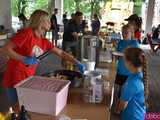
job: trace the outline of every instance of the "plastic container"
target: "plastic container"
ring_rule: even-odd
[[[36,76],[32,76],[21,82],[15,86],[17,90],[18,97],[20,106],[23,105],[25,106],[26,110],[33,112],[46,114],[55,116],[59,114],[62,109],[63,109],[67,102],[68,90],[68,86],[69,88],[70,81],[55,79],[56,78],[51,78]]]
[[[84,95],[84,101],[90,103],[101,103],[103,99],[103,85],[102,76],[99,72],[95,71],[87,71],[83,74],[85,74],[84,87],[84,92],[85,90]]]

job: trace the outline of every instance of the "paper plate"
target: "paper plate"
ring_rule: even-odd
[[[111,53],[114,55],[117,56],[121,56],[125,55],[121,52],[115,51]]]

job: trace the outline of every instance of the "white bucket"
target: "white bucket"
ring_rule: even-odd
[[[94,103],[98,103],[102,102],[103,98],[103,83],[101,79],[102,77],[101,73],[100,73],[96,71],[85,71],[84,76],[85,74],[84,85],[84,90],[85,88],[84,97],[84,101],[87,102]]]
[[[95,69],[95,61],[90,61],[86,59],[83,60],[83,61],[86,67],[86,70],[89,71],[94,71]]]

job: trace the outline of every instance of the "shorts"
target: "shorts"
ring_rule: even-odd
[[[129,76],[123,75],[118,74],[116,75],[115,84],[117,84],[121,86],[124,84],[128,77]]]
[[[58,35],[58,31],[57,30],[53,30],[52,33],[52,40],[53,40],[57,41],[59,37]]]

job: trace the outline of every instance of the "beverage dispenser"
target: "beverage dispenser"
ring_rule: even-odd
[[[81,60],[84,61],[82,60],[87,59],[89,61],[95,62],[97,64],[99,60],[99,40],[97,36],[86,35],[82,37],[81,44]]]

